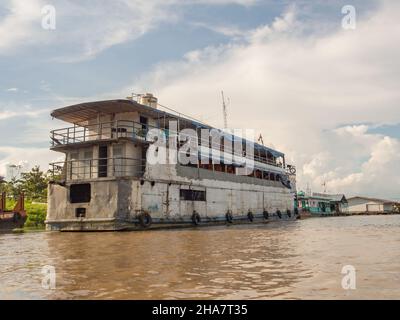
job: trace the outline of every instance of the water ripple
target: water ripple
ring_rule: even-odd
[[[164,231],[113,233],[66,233],[46,232],[22,234],[0,234],[0,299],[233,299],[301,299],[400,298],[399,280],[400,276],[400,216],[362,216],[304,220],[295,222]],[[341,288],[342,267],[349,264],[354,265],[357,271],[357,290],[349,292]],[[46,290],[41,287],[42,276],[41,268],[46,265],[55,266],[57,274],[57,286],[55,290]]]

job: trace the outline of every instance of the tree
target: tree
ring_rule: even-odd
[[[7,191],[7,182],[6,182],[4,177],[2,176],[0,176],[0,194]]]
[[[22,181],[17,179],[14,176],[8,183],[7,181],[7,186],[5,191],[13,196],[14,200],[17,200],[18,195],[20,195],[23,191],[23,186]]]
[[[21,185],[22,189],[25,193],[26,197],[32,200],[37,200],[41,201],[46,200],[47,196],[47,187],[48,181],[46,176],[43,171],[41,171],[39,166],[35,166],[30,172],[26,173],[22,173]]]
[[[2,193],[4,192],[14,197],[15,200],[18,194],[21,190],[21,186],[20,181],[15,179],[15,178],[10,181],[6,181],[3,177],[3,179],[0,179],[0,193]]]

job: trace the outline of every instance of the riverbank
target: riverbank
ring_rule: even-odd
[[[352,212],[332,213],[312,213],[305,211],[300,211],[300,216],[302,219],[306,218],[315,217],[313,218],[326,217],[339,217],[360,216],[375,216],[380,215],[378,216],[396,215],[400,215],[400,212]]]
[[[24,225],[24,229],[28,230],[31,229],[31,230],[36,229],[40,230],[45,228],[45,222],[47,211],[47,203],[41,203],[30,201],[25,201],[25,210],[27,214],[27,219]],[[11,210],[15,207],[15,202],[16,201],[12,200],[7,201],[6,210]]]

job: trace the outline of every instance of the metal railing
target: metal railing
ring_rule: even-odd
[[[155,127],[148,125],[127,120],[118,120],[110,122],[104,122],[96,124],[83,126],[76,126],[54,130],[50,132],[51,146],[54,147],[62,145],[66,145],[91,141],[108,140],[122,138],[136,138],[145,141],[148,130]]]
[[[143,159],[137,159],[121,157],[116,157],[112,158],[104,158],[80,160],[72,160],[61,162],[50,163],[50,171],[51,175],[54,180],[80,180],[113,177],[139,177],[143,176],[146,164]]]
[[[121,138],[136,139],[144,141],[147,141],[147,134],[149,130],[157,127],[128,120],[118,120],[110,122],[104,122],[96,124],[83,126],[75,126],[51,131],[51,147],[64,146],[72,144],[93,141],[112,140]],[[270,165],[277,167],[284,168],[284,164],[279,162],[275,159],[266,157],[262,157],[255,152],[253,156],[254,161]],[[224,152],[234,154],[232,155],[246,158],[245,151],[228,149]],[[212,147],[212,143],[199,137],[199,145],[204,144],[206,146]],[[167,129],[157,128],[166,132],[166,137],[177,133]],[[220,152],[223,153],[224,144],[222,144]],[[184,144],[182,141],[178,145]]]
[[[297,170],[296,166],[292,165],[286,165],[286,172],[288,175],[292,175],[295,176],[297,172]]]

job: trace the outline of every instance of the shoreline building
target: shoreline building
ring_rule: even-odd
[[[316,196],[324,198],[329,199],[330,205],[330,212],[336,215],[345,214],[349,213],[348,212],[348,201],[345,195],[343,194],[331,194],[317,193],[313,193],[314,196]]]
[[[358,214],[366,213],[369,214],[381,214],[396,213],[400,213],[400,202],[397,201],[374,198],[359,196],[355,196],[348,199],[348,207],[349,213]]]
[[[331,215],[330,204],[330,200],[325,197],[311,195],[307,195],[301,191],[297,195],[297,199],[296,204],[299,210],[304,213],[309,213],[312,215]]]
[[[336,194],[314,193],[308,195],[304,192],[300,191],[297,195],[297,199],[296,204],[299,210],[310,213],[312,215],[336,215],[347,214],[348,210],[348,202],[344,194]]]
[[[65,154],[65,161],[51,164],[54,178],[49,185],[48,196],[47,228],[51,230],[120,230],[167,226],[184,226],[235,223],[250,223],[254,221],[263,221],[295,219],[294,200],[296,192],[295,167],[286,164],[284,153],[214,128],[194,119],[171,110],[166,111],[159,109],[157,98],[150,94],[144,94],[137,99],[98,101],[78,104],[55,110],[51,113],[52,117],[70,123],[69,127],[51,131],[52,150]],[[220,135],[220,143],[215,143],[209,135],[203,136],[204,130],[208,132],[217,131]],[[153,162],[153,158],[165,154],[165,163]],[[150,133],[155,129],[162,132],[162,136],[151,137]],[[176,156],[195,160],[189,162],[175,161]],[[192,149],[192,143],[202,145],[199,149]],[[166,148],[157,146],[159,142],[165,143]],[[185,135],[188,130],[196,136]],[[249,145],[254,149],[249,152]]]

